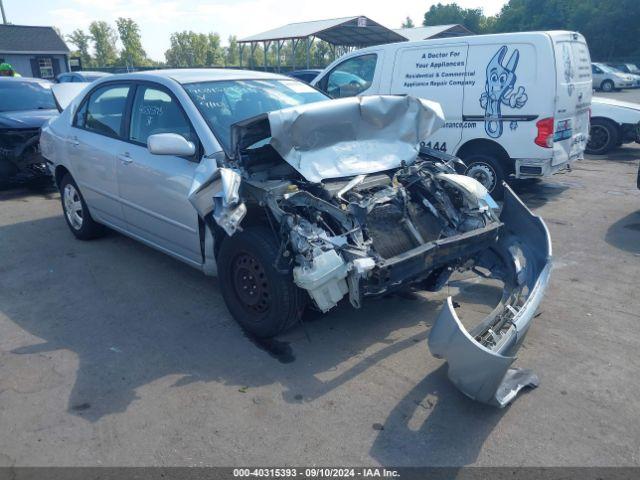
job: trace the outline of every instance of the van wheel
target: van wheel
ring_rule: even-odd
[[[61,180],[60,185],[61,202],[65,220],[71,231],[75,237],[81,240],[87,240],[99,237],[103,235],[105,231],[104,227],[93,220],[90,214],[87,206],[76,184],[70,175],[66,174]]]
[[[601,90],[605,92],[611,92],[613,91],[615,87],[614,83],[610,80],[606,80],[602,82],[601,86]]]
[[[263,338],[272,337],[286,330],[299,320],[304,309],[303,292],[294,284],[291,271],[284,273],[277,270],[274,265],[279,251],[279,245],[272,231],[264,227],[248,227],[230,237],[225,237],[218,252],[218,270],[220,274],[220,287],[226,304],[232,316],[250,334]]]
[[[617,125],[611,120],[603,118],[597,118],[591,120],[589,139],[585,150],[587,154],[598,155],[603,155],[609,152],[618,146],[620,141],[620,133]]]
[[[502,199],[504,195],[504,188],[503,183],[505,179],[504,169],[498,160],[488,155],[482,154],[473,154],[464,158],[464,161],[467,166],[465,174],[475,179],[485,187],[494,199]]]

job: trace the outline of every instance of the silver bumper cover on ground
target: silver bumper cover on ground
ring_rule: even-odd
[[[494,252],[495,258],[502,259],[502,278],[505,284],[503,299],[498,306],[481,326],[473,330],[473,335],[467,331],[460,321],[449,298],[434,324],[429,337],[429,349],[434,356],[448,360],[448,377],[462,392],[474,400],[501,407],[511,402],[523,387],[534,387],[538,385],[538,377],[531,370],[509,368],[515,359],[513,355],[520,345],[529,328],[546,290],[550,276],[552,248],[549,233],[542,219],[532,213],[506,185],[504,205],[500,218],[504,225],[504,231]]]

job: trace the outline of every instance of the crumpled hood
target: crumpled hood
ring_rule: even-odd
[[[39,128],[48,120],[58,115],[58,110],[29,110],[27,111],[18,111],[0,112],[0,128],[22,129],[20,128],[28,129]]]
[[[268,120],[271,146],[291,165],[310,182],[318,182],[328,178],[346,177],[377,172],[399,167],[402,162],[411,163],[417,158],[420,143],[437,130],[444,122],[444,115],[438,103],[409,96],[376,95],[348,98],[312,103],[270,112],[264,116],[257,117],[251,122],[241,122],[245,134],[236,130],[233,134],[235,140],[243,137],[256,141],[255,129],[267,133],[263,123]],[[247,146],[252,142],[240,142]]]

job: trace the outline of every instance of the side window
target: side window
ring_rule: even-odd
[[[592,65],[592,73],[594,73],[598,74],[602,73],[602,71],[599,67],[595,66]]]
[[[173,133],[180,134],[189,141],[196,143],[196,137],[188,120],[176,100],[165,91],[161,89],[148,86],[139,86],[136,92],[133,103],[129,136],[130,140],[146,145],[149,135],[161,133]]]
[[[120,136],[126,103],[130,88],[128,85],[107,85],[94,91],[80,109],[76,115],[75,125],[82,128],[104,135],[114,137]]]
[[[323,88],[331,97],[338,98],[355,96],[367,90],[371,85],[374,77],[377,59],[377,54],[368,54],[361,56],[348,59],[336,66],[323,81]]]

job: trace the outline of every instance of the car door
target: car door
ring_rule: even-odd
[[[132,90],[131,84],[124,82],[103,84],[92,90],[84,99],[74,118],[68,141],[69,158],[73,176],[92,214],[96,220],[118,227],[124,226],[123,213],[119,199],[116,166],[116,152],[123,148],[124,117],[128,97]]]
[[[151,154],[147,148],[147,140],[150,135],[161,133],[177,133],[199,146],[198,139],[188,118],[175,96],[163,86],[153,83],[138,83],[132,98],[127,133],[128,143],[118,146],[117,175],[121,202],[128,230],[132,233],[151,244],[186,261],[202,263],[197,212],[188,200],[188,194],[199,159],[198,153],[192,158]]]

